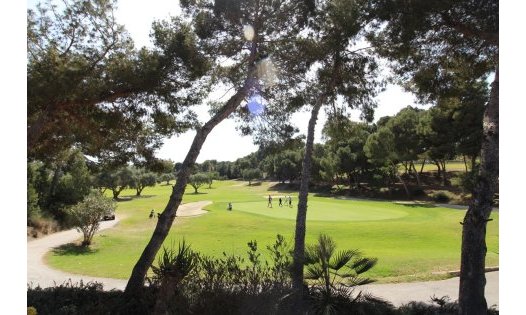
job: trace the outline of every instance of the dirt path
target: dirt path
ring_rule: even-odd
[[[57,270],[51,268],[44,263],[43,258],[46,253],[54,248],[77,240],[82,237],[82,234],[73,229],[66,231],[58,232],[42,238],[27,242],[27,283],[35,288],[38,284],[41,288],[62,284],[70,280],[72,283],[96,281],[103,283],[105,290],[118,289],[123,290],[128,280],[105,278],[72,274]],[[177,217],[190,216],[199,216],[208,212],[201,209],[212,202],[210,201],[200,201],[181,205],[178,210]],[[103,221],[99,231],[110,228],[118,224],[121,218],[117,217],[114,221]]]

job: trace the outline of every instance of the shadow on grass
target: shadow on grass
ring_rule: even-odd
[[[273,185],[270,185],[267,190],[268,191],[284,191],[282,192],[291,191],[298,191],[299,187],[299,185],[294,183],[290,184],[291,183],[277,183]],[[254,185],[253,183],[252,187]]]
[[[55,248],[52,250],[54,254],[61,256],[71,256],[88,255],[96,253],[100,250],[96,249],[93,249],[88,246],[81,246],[77,244],[73,243],[68,243]]]
[[[200,195],[209,194],[206,192],[196,192],[198,193],[194,192],[189,194],[192,195]]]
[[[154,197],[157,195],[142,195],[138,196],[134,195],[129,195],[127,196],[121,196],[116,199],[117,202],[122,202],[131,201],[137,199],[142,199]]]
[[[413,202],[407,201],[409,202],[394,202],[394,204],[400,205],[413,208],[436,208],[436,205],[430,203],[418,202]]]
[[[254,182],[249,185],[246,185],[250,187],[256,186],[260,186],[263,184],[260,182]]]

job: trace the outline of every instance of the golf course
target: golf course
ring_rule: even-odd
[[[460,266],[461,223],[466,210],[438,207],[431,204],[324,197],[311,193],[308,202],[306,243],[311,245],[322,232],[334,238],[338,249],[359,249],[364,256],[378,258],[378,264],[368,272],[368,276],[380,282],[402,282],[448,278],[447,271],[458,270]],[[266,246],[274,243],[277,234],[283,235],[292,249],[297,205],[297,191],[278,191],[275,183],[263,182],[250,185],[243,181],[230,180],[226,181],[214,181],[211,188],[202,187],[197,195],[189,185],[183,199],[183,203],[208,200],[213,203],[204,208],[206,214],[190,217],[177,217],[164,246],[176,246],[184,238],[192,249],[204,255],[219,257],[223,256],[223,252],[245,256],[249,240],[256,240],[263,259],[267,254]],[[135,197],[135,190],[124,190],[117,205],[116,215],[121,220],[116,227],[101,232],[96,235],[91,246],[84,249],[70,244],[57,248],[46,255],[45,260],[52,267],[71,273],[113,278],[127,279],[138,258],[151,236],[158,218],[149,218],[149,211],[162,212],[172,190],[172,185],[159,184],[145,189],[142,197]],[[499,220],[498,212],[494,211],[488,224],[486,266],[498,266],[499,262]],[[281,208],[277,202],[281,196],[285,202],[285,196],[291,196],[292,208],[286,202]],[[268,195],[272,196],[272,208],[268,207]],[[227,210],[228,202],[232,203],[232,211]]]

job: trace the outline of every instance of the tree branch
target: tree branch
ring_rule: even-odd
[[[440,13],[445,25],[452,28],[463,35],[470,38],[477,38],[487,42],[493,45],[498,46],[499,37],[498,32],[483,32],[472,28],[462,23],[455,21],[451,18],[449,14],[445,13]]]

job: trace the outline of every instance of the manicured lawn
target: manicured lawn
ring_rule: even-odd
[[[309,200],[307,231],[307,243],[314,242],[320,232],[333,236],[339,249],[358,248],[366,255],[379,258],[378,265],[370,271],[370,276],[381,281],[405,281],[441,278],[436,272],[459,269],[461,229],[460,223],[466,211],[419,205],[407,205],[381,201],[347,200],[315,196],[311,193]],[[184,203],[200,200],[210,200],[215,202],[206,208],[210,212],[199,217],[177,218],[165,245],[176,244],[184,237],[194,249],[208,255],[221,256],[223,252],[245,255],[247,249],[247,241],[257,240],[260,249],[265,255],[267,245],[273,243],[277,234],[283,234],[292,245],[297,202],[297,192],[281,192],[270,190],[268,182],[258,186],[247,186],[245,182],[233,181],[215,182],[212,189],[200,189],[200,194],[193,194],[193,188],[188,189],[184,199]],[[146,196],[118,203],[117,214],[122,220],[117,227],[102,232],[95,237],[91,252],[83,253],[50,253],[45,257],[51,266],[70,272],[105,277],[128,278],[132,268],[149,239],[156,224],[156,219],[151,220],[147,218],[151,209],[161,212],[167,202],[172,186],[147,187],[142,194]],[[487,266],[498,266],[498,213],[492,213],[493,220],[488,223],[487,243],[488,247]],[[294,208],[278,207],[277,196],[292,195]],[[267,208],[267,194],[274,194],[273,209]],[[228,201],[233,203],[233,211],[226,211]],[[133,196],[132,190],[123,192],[125,196]]]

